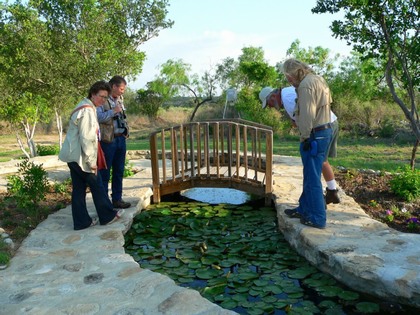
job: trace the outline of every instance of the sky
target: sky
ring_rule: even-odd
[[[136,90],[145,87],[146,83],[155,79],[159,72],[158,67],[170,59],[180,60],[191,65],[192,73],[202,74],[228,57],[236,59],[241,55],[243,47],[261,47],[269,64],[273,66],[285,58],[287,50],[295,39],[299,39],[301,48],[318,47],[329,48],[332,53],[338,53],[342,55],[349,55],[351,47],[346,45],[345,41],[334,38],[329,27],[334,19],[339,19],[338,15],[326,14],[314,14],[310,11],[316,4],[316,0],[169,0],[168,13],[167,18],[175,22],[172,28],[161,30],[158,37],[153,38],[140,46],[140,50],[146,52],[146,60],[143,67],[143,72],[133,81],[128,82],[129,88]]]

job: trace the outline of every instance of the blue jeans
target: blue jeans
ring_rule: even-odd
[[[314,156],[309,149],[308,151],[303,150],[303,143],[300,144],[300,151],[303,168],[303,190],[299,200],[299,205],[297,210],[305,220],[309,220],[314,224],[320,227],[325,227],[326,223],[326,208],[321,180],[322,170],[322,165],[325,159],[332,135],[332,131],[331,128],[311,133],[310,139],[311,141],[315,140],[317,143],[317,151]]]
[[[100,224],[105,224],[109,222],[114,218],[116,213],[113,209],[113,206],[105,193],[101,184],[99,184],[98,176],[93,173],[84,172],[76,162],[70,162],[68,164],[72,181],[72,195],[71,199],[72,203],[72,213],[74,228],[76,230],[80,230],[89,227],[92,222],[92,220],[87,210],[86,201],[86,188],[89,187],[93,198],[94,203],[98,216]]]
[[[114,137],[114,141],[111,143],[107,143],[101,142],[101,146],[104,152],[105,157],[107,165],[107,169],[101,170],[99,171],[102,178],[103,186],[107,196],[108,194],[108,185],[110,178],[110,170],[112,166],[112,181],[111,185],[112,197],[112,201],[118,201],[122,199],[123,179],[125,163],[126,155],[126,138],[123,136]]]

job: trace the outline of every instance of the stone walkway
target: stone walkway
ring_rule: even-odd
[[[67,207],[51,215],[34,230],[23,243],[8,268],[0,272],[0,314],[78,314],[170,314],[179,315],[198,314],[202,315],[235,314],[216,305],[201,297],[196,291],[178,286],[168,277],[141,268],[124,250],[124,234],[131,226],[133,217],[150,204],[152,178],[149,159],[129,160],[141,171],[134,176],[124,179],[124,198],[132,203],[133,207],[128,209],[120,221],[109,226],[98,226],[80,231],[72,230],[71,208]],[[299,158],[274,156],[274,195],[280,229],[293,247],[309,261],[323,271],[332,275],[355,290],[375,295],[383,299],[420,307],[420,235],[396,232],[385,225],[369,218],[351,198],[342,193],[342,203],[328,206],[328,221],[326,230],[313,229],[300,224],[299,220],[287,218],[283,213],[284,209],[295,205],[302,188],[302,168]],[[58,179],[69,175],[66,165],[51,157],[38,161],[46,167],[51,164],[50,177]],[[89,194],[89,210],[94,217],[95,211]],[[10,171],[12,166],[2,165],[0,172]],[[0,179],[0,187],[4,185],[4,179]]]

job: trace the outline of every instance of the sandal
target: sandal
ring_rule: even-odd
[[[295,209],[285,209],[284,213],[289,217],[292,218],[302,218],[302,215]]]
[[[91,223],[90,226],[91,227],[95,226],[95,224],[96,226],[98,222],[98,218],[93,218]]]
[[[320,229],[325,229],[325,226],[322,226],[316,225],[312,222],[302,217],[300,220],[300,223],[307,226]]]

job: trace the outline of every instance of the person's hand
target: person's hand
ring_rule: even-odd
[[[302,147],[303,151],[309,151],[311,148],[311,143],[309,138],[308,138],[304,140],[302,144],[303,145]]]
[[[91,166],[91,170],[94,171],[95,175],[97,175],[97,166],[95,165],[93,166]]]
[[[114,107],[114,109],[113,110],[115,114],[121,112],[122,110],[121,106],[118,104]]]

